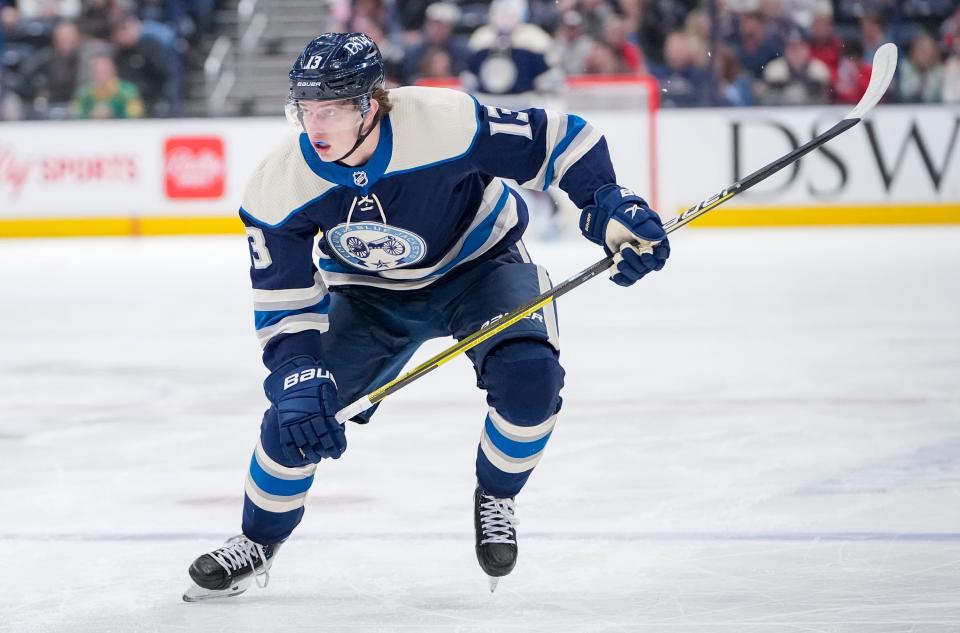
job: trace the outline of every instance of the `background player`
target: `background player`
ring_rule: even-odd
[[[463,337],[550,287],[547,273],[531,262],[520,239],[528,221],[524,202],[500,177],[542,190],[557,183],[583,211],[580,224],[584,236],[619,256],[611,278],[625,287],[664,265],[670,249],[658,217],[638,195],[617,185],[603,136],[580,117],[536,109],[513,111],[481,105],[463,92],[426,88],[383,89],[383,61],[374,42],[361,33],[325,33],[310,42],[293,65],[287,115],[298,129],[267,157],[249,181],[241,212],[250,241],[256,327],[270,374],[263,385],[271,405],[264,415],[245,486],[242,533],[194,561],[189,571],[195,584],[183,596],[190,601],[242,593],[256,577],[266,583],[274,555],[303,517],[305,497],[320,461],[339,458],[347,447],[345,428],[334,419],[338,409],[395,376],[425,340],[442,336]],[[477,556],[482,569],[493,579],[511,573],[517,558],[515,499],[538,462],[555,425],[564,373],[559,363],[557,320],[552,304],[468,352],[489,405],[477,454],[474,511]],[[353,419],[367,423],[375,408]]]

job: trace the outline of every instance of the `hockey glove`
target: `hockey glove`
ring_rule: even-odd
[[[580,230],[588,240],[604,246],[606,253],[614,256],[614,264],[611,268],[611,279],[620,286],[630,286],[648,273],[662,269],[670,253],[669,243],[659,217],[648,205],[645,200],[630,190],[615,184],[607,184],[594,193],[594,204],[583,208],[580,219]]]
[[[282,450],[285,456],[293,463],[302,463],[304,459],[315,464],[323,458],[339,458],[345,450],[347,445],[344,426],[335,420],[338,402],[336,381],[330,372],[321,368],[313,358],[304,355],[292,358],[270,374],[264,383],[264,389],[268,398],[276,409]]]

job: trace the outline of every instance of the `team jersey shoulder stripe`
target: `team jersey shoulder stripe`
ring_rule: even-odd
[[[318,177],[307,165],[300,151],[298,134],[292,133],[284,137],[283,142],[264,159],[249,180],[240,210],[242,214],[255,223],[267,227],[280,226],[301,210],[331,192],[338,185]]]
[[[440,88],[402,87],[390,91],[390,97],[393,107],[389,115],[393,134],[393,153],[385,176],[426,168],[463,157],[471,151],[479,130],[476,102],[472,97],[460,91]]]

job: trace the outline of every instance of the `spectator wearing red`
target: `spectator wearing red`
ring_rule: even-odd
[[[628,33],[625,21],[617,15],[611,15],[604,21],[602,41],[608,45],[617,54],[620,62],[628,74],[640,74],[644,68],[643,57],[639,47],[628,39]]]
[[[948,52],[948,54],[958,46],[960,46],[960,5],[955,12],[945,20],[941,27],[942,41],[944,50]]]
[[[832,83],[831,92],[832,102],[840,104],[854,104],[858,103],[866,91],[872,71],[872,65],[863,60],[863,47],[857,40],[851,40],[844,45]]]
[[[811,56],[827,65],[832,75],[835,79],[840,62],[842,45],[840,39],[836,34],[832,11],[823,11],[815,14],[811,21],[810,42]],[[862,51],[862,46],[857,42],[857,48]]]
[[[944,46],[947,53],[947,58],[944,64],[943,99],[945,103],[960,104],[960,9],[958,9],[951,18],[947,19],[942,28]]]

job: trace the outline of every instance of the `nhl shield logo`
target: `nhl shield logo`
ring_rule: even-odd
[[[357,268],[367,271],[389,270],[409,266],[422,260],[426,253],[426,244],[422,237],[412,232],[377,222],[339,224],[326,233],[326,239],[341,260]]]
[[[354,183],[359,187],[362,187],[368,184],[369,180],[366,171],[355,171],[352,175]]]

